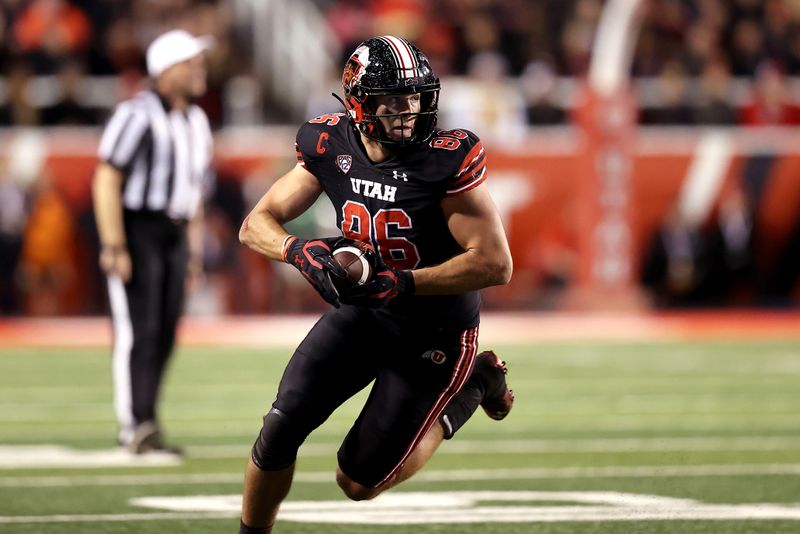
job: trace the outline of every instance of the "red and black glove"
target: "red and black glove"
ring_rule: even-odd
[[[288,236],[282,247],[282,257],[284,261],[296,267],[319,293],[323,299],[335,307],[339,307],[339,295],[330,278],[331,273],[344,277],[347,273],[333,258],[331,254],[336,247],[346,244],[346,239],[341,237],[323,238],[308,240],[300,239],[295,236]]]
[[[372,265],[374,274],[370,281],[362,285],[357,285],[342,291],[339,297],[341,303],[374,308],[385,306],[394,301],[408,295],[413,295],[415,290],[415,284],[413,276],[410,270],[398,270],[386,265],[380,257],[379,252],[368,256]]]

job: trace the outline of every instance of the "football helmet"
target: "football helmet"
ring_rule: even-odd
[[[437,120],[438,101],[440,86],[439,80],[435,75],[426,56],[415,46],[403,38],[387,35],[368,39],[359,45],[350,57],[344,69],[342,80],[345,107],[349,118],[362,134],[383,144],[396,145],[411,145],[425,142],[432,136]],[[385,95],[405,95],[420,94],[419,111],[377,114],[375,97]],[[406,136],[404,128],[400,139],[391,137],[381,122],[382,118],[390,119],[400,116],[403,126],[413,123],[412,135]]]

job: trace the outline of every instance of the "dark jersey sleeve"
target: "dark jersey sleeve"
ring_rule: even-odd
[[[474,133],[464,130],[453,130],[466,137],[460,140],[458,147],[454,151],[454,159],[457,166],[446,184],[445,196],[453,196],[466,192],[480,185],[486,178],[486,155],[482,142]]]
[[[318,165],[328,156],[328,147],[331,135],[334,135],[334,128],[347,119],[343,113],[333,113],[318,117],[304,123],[298,130],[295,143],[296,153],[298,163],[312,173],[318,176]]]

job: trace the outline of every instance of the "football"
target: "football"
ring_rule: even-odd
[[[364,244],[363,248],[351,245],[341,247],[334,250],[332,254],[334,259],[347,273],[347,277],[332,276],[331,278],[333,283],[338,289],[342,289],[366,283],[371,277],[372,273],[372,268],[366,256],[369,245]]]

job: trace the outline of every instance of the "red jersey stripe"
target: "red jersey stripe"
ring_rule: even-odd
[[[472,189],[473,189],[485,181],[486,177],[486,168],[484,167],[481,173],[477,176],[471,181],[456,188],[450,189],[446,191],[446,196],[451,196],[463,193]]]
[[[469,169],[469,167],[475,163],[479,158],[485,154],[484,148],[480,140],[470,151],[464,159],[455,176],[457,178]]]

